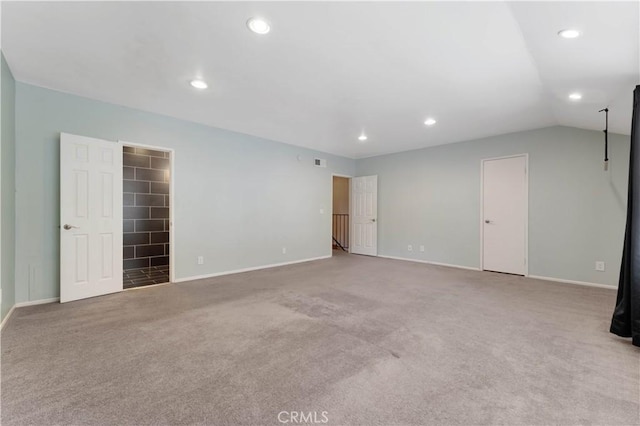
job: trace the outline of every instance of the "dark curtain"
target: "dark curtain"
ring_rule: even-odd
[[[640,150],[638,146],[640,142],[640,84],[634,89],[633,109],[631,134],[627,213],[627,218],[622,261],[616,305],[613,316],[610,331],[615,334],[624,337],[631,337],[633,345],[640,346]]]

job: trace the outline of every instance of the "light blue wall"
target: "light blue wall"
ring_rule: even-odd
[[[14,284],[15,274],[15,172],[16,168],[15,161],[16,142],[15,135],[15,82],[4,56],[0,53],[1,68],[0,73],[1,86],[0,90],[1,104],[0,108],[1,114],[1,147],[0,156],[1,162],[0,167],[1,204],[0,232],[1,240],[0,255],[1,259],[0,272],[0,280],[2,292],[2,299],[0,313],[3,320],[15,302],[15,288]]]
[[[604,133],[565,127],[553,127],[371,158],[356,161],[358,176],[377,174],[379,183],[378,206],[379,211],[378,246],[379,254],[480,268],[480,159],[525,153],[529,153],[529,274],[533,275],[612,285],[616,285],[620,265],[625,222],[629,151],[629,136],[610,135],[610,171],[603,171]],[[608,269],[598,273],[594,268],[596,260],[604,260]],[[415,249],[420,245],[426,245],[424,254]],[[413,253],[406,250],[409,244],[414,245]]]
[[[16,303],[59,296],[59,132],[66,132],[111,140],[121,140],[175,149],[175,253],[177,279],[328,255],[330,247],[331,174],[379,175],[379,254],[475,267],[479,267],[480,159],[528,152],[530,161],[529,274],[535,275],[615,285],[620,261],[625,214],[629,137],[611,134],[610,170],[602,170],[603,132],[554,127],[354,161],[301,148],[40,88],[17,82],[16,87],[16,255]],[[328,169],[315,168],[311,162],[316,155],[328,159]],[[596,259],[606,261],[606,273],[593,271]],[[425,253],[407,251],[407,245],[425,245]],[[196,257],[205,256],[205,265],[197,265]],[[280,251],[287,246],[286,256]]]
[[[115,141],[120,140],[175,149],[175,256],[177,279],[329,255],[331,251],[331,173],[353,175],[355,161],[297,147],[49,90],[17,82],[16,87],[17,187],[17,223],[16,302],[58,297],[59,290],[59,133],[64,132]],[[329,160],[327,169],[313,167],[314,155]],[[204,255],[205,265],[197,265],[197,258]],[[287,254],[282,255],[282,247],[287,247]]]

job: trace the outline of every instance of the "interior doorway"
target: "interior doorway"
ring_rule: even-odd
[[[123,142],[123,288],[127,289],[171,282],[171,253],[172,184],[172,152],[158,148],[152,148]]]
[[[350,178],[348,177],[334,175],[332,185],[333,190],[332,217],[332,251],[345,252],[349,252],[350,228],[350,219],[349,215],[350,209]]]
[[[481,264],[483,270],[522,275],[528,275],[528,183],[527,170],[528,158],[526,154],[521,155],[482,160],[481,176],[482,186],[481,231]]]
[[[351,215],[350,219],[351,225],[351,233],[350,252],[354,254],[377,256],[377,175],[364,176],[351,179]]]

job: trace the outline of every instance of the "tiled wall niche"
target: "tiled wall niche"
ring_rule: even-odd
[[[125,146],[123,152],[123,246],[124,270],[144,268],[169,265],[169,211],[170,153],[166,152]]]

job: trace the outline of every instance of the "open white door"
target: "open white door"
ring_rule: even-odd
[[[351,253],[357,254],[377,256],[377,176],[366,176],[351,178],[351,219],[352,217],[351,230],[350,249]]]
[[[526,275],[527,249],[527,219],[528,189],[526,171],[526,155],[486,160],[482,162],[483,201],[482,208],[482,224],[483,237],[482,246],[483,252],[482,269],[492,271],[522,275]]]
[[[60,148],[60,194],[61,208],[60,241],[61,245],[60,262],[60,277],[61,281],[60,302],[66,302],[121,291],[123,262],[122,255],[122,145],[118,143],[62,133]]]

